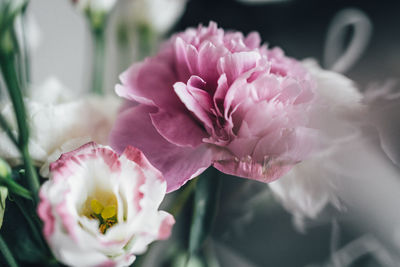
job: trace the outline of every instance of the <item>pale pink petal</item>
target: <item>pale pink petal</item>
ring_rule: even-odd
[[[228,52],[226,48],[221,46],[216,46],[211,42],[205,41],[199,48],[199,65],[200,77],[206,81],[207,81],[208,87],[213,89],[214,92],[216,85],[219,76],[220,76],[217,70],[217,66],[219,59],[223,56]]]
[[[159,215],[159,216],[161,220],[161,225],[159,229],[158,238],[158,239],[163,240],[168,239],[171,234],[172,227],[175,223],[175,220],[173,216],[165,212],[161,211]]]
[[[225,73],[227,77],[228,84],[232,84],[235,80],[237,78],[244,73],[248,71],[252,68],[256,67],[257,61],[261,58],[260,54],[254,51],[249,52],[241,52],[227,55],[221,58],[218,64],[218,69],[221,74]]]
[[[259,34],[256,32],[252,32],[248,34],[244,41],[245,45],[250,48],[253,49],[257,48],[259,47],[261,43],[261,39]]]
[[[197,50],[193,45],[187,44],[179,37],[175,41],[175,52],[176,60],[175,67],[178,74],[178,79],[184,81],[188,80],[192,73],[199,73],[198,60],[198,54]]]

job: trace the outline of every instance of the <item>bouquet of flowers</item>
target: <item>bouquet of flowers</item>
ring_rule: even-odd
[[[343,176],[346,169],[343,155],[357,148],[357,144],[368,141],[362,129],[371,126],[365,119],[374,106],[376,95],[368,102],[349,79],[338,73],[323,69],[312,59],[300,61],[288,56],[279,48],[265,45],[256,31],[246,34],[222,29],[214,22],[174,34],[157,48],[156,44],[164,35],[184,10],[185,0],[132,1],[133,23],[119,24],[120,52],[129,50],[129,25],[134,25],[137,39],[137,55],[142,61],[134,63],[121,74],[114,93],[107,95],[104,84],[106,25],[117,0],[71,0],[87,21],[93,41],[93,64],[91,93],[78,98],[53,78],[41,87],[32,88],[30,81],[29,51],[25,34],[20,30],[29,0],[0,0],[0,67],[4,86],[0,114],[0,228],[0,263],[10,266],[144,266],[146,257],[154,250],[152,243],[161,240],[172,247],[157,260],[157,266],[219,266],[207,244],[219,208],[226,204],[221,198],[221,188],[229,187],[236,194],[244,188],[234,188],[234,176],[253,180],[245,183],[261,185],[292,213],[296,227],[303,230],[305,218],[314,219],[329,204],[340,210],[343,204],[335,189],[338,176]],[[154,15],[154,9],[166,8],[161,16]]]

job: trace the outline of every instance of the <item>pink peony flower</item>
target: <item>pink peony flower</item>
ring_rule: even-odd
[[[135,255],[143,253],[146,249],[147,245],[157,239],[165,239],[169,237],[174,220],[172,216],[166,212],[157,210],[165,194],[166,188],[166,183],[160,172],[151,165],[139,150],[129,146],[119,158],[110,148],[92,143],[88,143],[77,150],[64,154],[55,162],[51,164],[51,179],[41,186],[40,195],[41,201],[38,208],[38,213],[44,224],[44,234],[56,258],[64,264],[71,266],[129,266],[135,259]]]
[[[162,171],[167,181],[167,191],[175,190],[211,165],[223,172],[264,182],[271,182],[286,173],[292,166],[305,158],[314,147],[315,131],[307,127],[309,106],[313,99],[313,91],[314,83],[305,68],[296,60],[286,57],[279,47],[271,50],[264,46],[260,46],[260,36],[254,32],[245,37],[239,32],[225,32],[212,22],[206,27],[190,28],[183,32],[175,35],[163,45],[157,55],[133,66],[121,75],[122,85],[117,85],[116,90],[118,95],[131,101],[120,114],[111,134],[111,144],[117,152],[121,152],[129,145],[133,145],[141,149],[152,164]]]

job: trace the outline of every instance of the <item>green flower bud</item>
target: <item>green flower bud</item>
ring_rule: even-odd
[[[11,169],[10,167],[4,160],[0,159],[0,177],[1,177],[5,178],[10,176],[11,174]]]

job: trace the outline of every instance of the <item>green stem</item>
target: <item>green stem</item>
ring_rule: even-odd
[[[30,229],[35,239],[40,245],[42,250],[45,251],[49,252],[48,247],[47,247],[45,242],[41,233],[38,229],[42,226],[39,225],[38,220],[33,220],[35,219],[31,216],[36,216],[36,214],[34,215],[30,215],[27,210],[26,205],[23,204],[20,199],[16,198],[14,200],[19,209],[27,222]]]
[[[169,212],[172,215],[175,217],[178,215],[186,203],[188,199],[196,187],[196,184],[198,179],[196,178],[192,180],[187,184],[176,198],[174,201],[174,203]]]
[[[118,70],[121,72],[125,70],[130,65],[132,61],[131,52],[131,45],[129,41],[129,28],[127,24],[122,22],[121,21],[118,25],[117,30],[117,34],[118,56]]]
[[[2,71],[4,80],[7,86],[8,91],[13,105],[14,111],[17,121],[19,135],[18,138],[18,146],[22,155],[28,179],[28,184],[30,189],[36,200],[37,200],[37,193],[40,185],[37,173],[34,167],[30,156],[28,147],[29,135],[29,131],[28,124],[26,118],[26,113],[25,106],[23,100],[22,94],[21,85],[18,81],[18,76],[16,72],[16,68],[15,55],[12,50],[8,51],[0,50],[0,67]]]
[[[19,40],[16,34],[15,28],[13,27],[14,28],[10,28],[10,30],[13,46],[14,59],[16,76],[18,77],[19,88],[21,91],[21,95],[23,95],[23,93],[26,93],[27,87],[27,81],[25,75],[24,63],[23,56]],[[15,19],[19,19],[18,17]]]
[[[154,42],[156,41],[154,32],[152,28],[149,25],[145,24],[140,24],[137,29],[138,33],[139,51],[138,59],[141,60],[150,55],[153,50]]]
[[[27,23],[26,18],[26,14],[25,9],[22,14],[21,22],[22,38],[22,42],[24,61],[23,59],[24,64],[24,68],[25,80],[28,85],[31,80],[31,75],[30,70],[31,66],[30,61],[30,56],[29,52],[28,42],[26,38],[26,27]]]
[[[93,61],[92,84],[92,92],[96,94],[102,95],[103,93],[104,74],[105,68],[105,26],[101,26],[92,29],[92,34],[94,49]]]
[[[28,146],[26,145],[23,147],[21,152],[24,160],[25,170],[26,175],[28,178],[28,184],[31,191],[34,197],[35,204],[36,203],[38,203],[38,193],[40,185],[38,175],[31,158],[29,152]]]
[[[11,251],[8,247],[6,243],[2,237],[0,235],[0,250],[4,257],[7,263],[10,267],[17,267],[19,266],[16,261],[16,260],[13,255]]]
[[[17,195],[27,199],[32,200],[32,196],[29,190],[20,185],[10,178],[0,177],[0,185],[3,186],[7,187],[11,192]]]
[[[142,255],[138,255],[136,259],[133,264],[132,264],[129,266],[136,267],[142,267],[145,261],[146,255],[148,255],[150,248],[150,246],[147,250],[147,253]]]
[[[204,242],[211,232],[217,210],[219,198],[219,194],[221,185],[221,179],[217,170],[210,166],[200,177],[196,187],[194,203],[194,208],[190,232],[188,262],[190,257],[196,255],[202,247]]]
[[[18,142],[20,147],[23,145],[28,143],[28,139],[29,133],[27,124],[26,119],[26,115],[25,108],[21,91],[21,88],[16,71],[16,64],[15,55],[11,52],[2,53],[5,51],[0,51],[0,66],[3,74],[3,78],[7,86],[8,92],[10,96],[11,101],[13,105],[14,111],[17,121],[19,135],[18,138]]]

